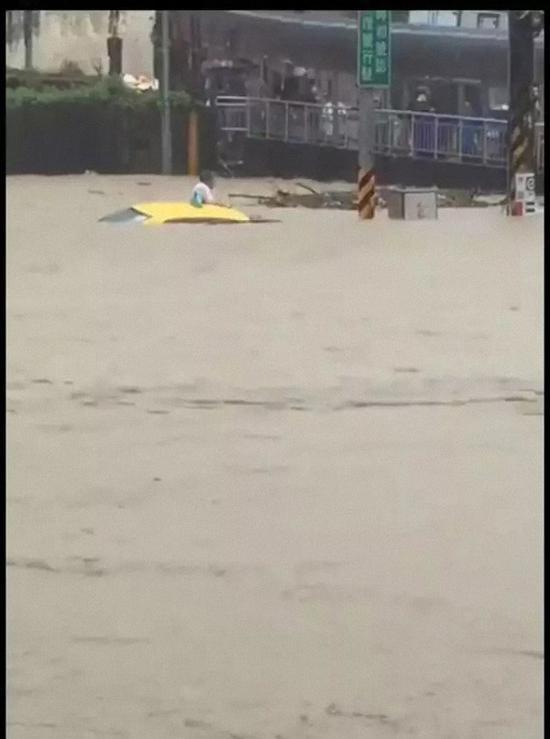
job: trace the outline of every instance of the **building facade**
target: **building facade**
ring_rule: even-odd
[[[243,74],[235,75],[235,87],[224,83],[217,89],[218,94],[254,94],[252,90],[260,90],[263,96],[279,97],[286,77],[299,75],[304,79],[310,79],[321,102],[329,101],[353,105],[357,103],[356,68],[356,11],[172,11],[173,55],[177,49],[180,66],[192,54],[204,64],[239,65],[246,68],[246,92],[243,92]],[[392,22],[392,88],[380,94],[379,105],[399,109],[411,109],[420,88],[427,90],[431,106],[437,113],[497,116],[506,112],[508,78],[508,36],[504,12],[480,11],[450,11],[450,16],[440,15],[446,11],[409,11],[406,22]],[[536,46],[536,78],[542,87],[544,79],[543,58],[543,41],[538,38]],[[498,18],[487,28],[487,18],[491,13]],[[429,18],[414,13],[433,13]]]

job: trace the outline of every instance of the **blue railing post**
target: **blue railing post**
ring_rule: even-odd
[[[289,142],[288,141],[288,102],[285,102],[285,141]]]

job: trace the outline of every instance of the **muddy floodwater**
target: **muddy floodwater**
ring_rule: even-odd
[[[75,176],[7,179],[7,381],[8,735],[10,739],[366,739],[539,739],[542,735],[543,217],[507,219],[498,208],[441,210],[439,221],[391,222],[383,211],[373,223],[360,223],[353,212],[297,209],[272,210],[235,200],[243,210],[282,222],[258,225],[145,227],[98,223],[99,217],[141,201],[187,199],[191,186],[187,178]],[[271,193],[273,182],[221,180],[218,189],[224,199],[232,192]]]

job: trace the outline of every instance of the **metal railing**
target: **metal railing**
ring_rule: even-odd
[[[401,156],[498,167],[505,167],[507,158],[507,122],[502,120],[383,109],[378,109],[376,113],[375,148],[378,153],[392,157]],[[261,98],[227,97],[217,97],[216,103],[221,131],[228,133],[241,133],[248,137],[280,140],[291,143],[303,143],[358,150],[358,108],[340,105],[323,105]],[[544,169],[544,123],[536,124],[536,151],[538,172]]]
[[[541,121],[535,124],[535,156],[536,162],[537,172],[544,172],[544,122]]]

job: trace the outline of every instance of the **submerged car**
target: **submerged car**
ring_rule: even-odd
[[[142,223],[146,225],[174,224],[183,223],[211,223],[226,224],[255,222],[248,216],[234,208],[215,205],[204,205],[199,207],[183,202],[153,202],[149,203],[141,203],[101,218],[99,221],[113,223]]]

